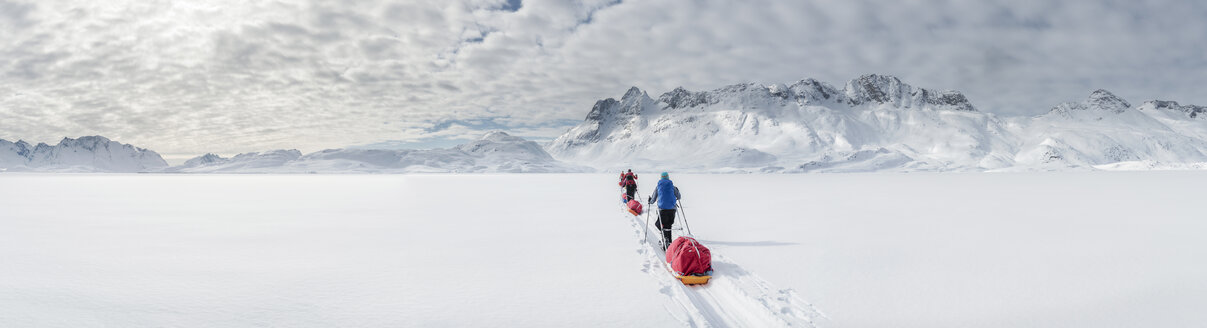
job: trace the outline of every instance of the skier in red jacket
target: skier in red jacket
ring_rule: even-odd
[[[626,173],[622,173],[620,184],[621,187],[625,188],[625,191],[629,199],[634,199],[637,188],[637,182],[636,184],[637,174],[632,173],[631,169]]]

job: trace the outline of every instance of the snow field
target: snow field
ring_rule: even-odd
[[[663,254],[639,231],[645,220],[621,212],[614,174],[395,175],[176,175],[0,174],[0,327],[148,327],[181,326],[258,327],[566,326],[637,327],[803,326],[848,327],[1185,327],[1207,323],[1207,252],[1201,195],[1207,172],[1141,172],[832,174],[778,175],[670,174],[684,194],[683,205],[694,235],[714,251],[714,279],[705,287],[684,287],[662,268]],[[653,191],[654,174],[641,174],[640,193]]]
[[[448,326],[500,327],[629,326],[674,326],[679,324],[666,314],[656,283],[640,272],[628,226],[615,220],[615,204],[598,201],[599,189],[581,188],[601,179],[583,175],[388,175],[384,176],[144,175],[0,175],[0,263],[0,327],[154,327],[177,326],[250,327],[415,327]]]
[[[1195,327],[1207,322],[1207,266],[1207,242],[1202,237],[1207,228],[1201,197],[1207,172],[1177,171],[1165,172],[959,173],[758,175],[671,175],[682,191],[694,233],[716,253],[782,287],[793,289],[830,317],[820,325],[832,327]]]

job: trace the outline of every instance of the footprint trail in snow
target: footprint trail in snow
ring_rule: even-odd
[[[666,308],[670,314],[690,327],[816,327],[816,320],[825,316],[790,289],[780,289],[743,268],[714,250],[712,256],[713,276],[707,285],[685,286],[668,272],[665,262],[665,253],[658,249],[658,241],[653,226],[648,234],[643,234],[644,216],[634,216],[624,211],[624,216],[629,220],[638,242],[636,252],[643,257],[642,271],[648,274],[660,284],[659,292],[667,296]]]

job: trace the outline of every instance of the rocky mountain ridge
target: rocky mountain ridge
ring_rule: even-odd
[[[755,172],[948,171],[1093,169],[1097,166],[1130,161],[1151,161],[1174,164],[1207,162],[1207,124],[1197,119],[1206,108],[1155,99],[1137,107],[1105,90],[1095,90],[1083,101],[1059,104],[1045,114],[1034,117],[1002,117],[979,111],[961,92],[914,87],[892,76],[871,74],[848,81],[842,89],[808,78],[789,85],[736,84],[709,91],[690,91],[680,87],[654,98],[633,86],[618,100],[610,98],[597,101],[583,121],[550,143],[547,148],[555,158],[607,170],[632,167],[694,171]]]

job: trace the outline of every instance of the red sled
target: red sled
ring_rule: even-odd
[[[689,285],[707,283],[711,276],[712,271],[710,250],[691,237],[679,237],[670,244],[666,250],[666,260],[668,263],[672,274],[683,283]]]

